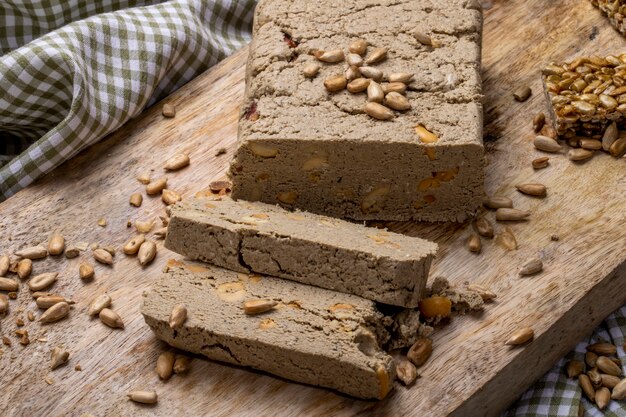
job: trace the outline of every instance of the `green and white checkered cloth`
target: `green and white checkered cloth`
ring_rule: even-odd
[[[0,202],[116,129],[150,105],[167,95],[248,42],[255,0],[144,0],[0,0]],[[584,341],[522,396],[503,416],[552,416],[577,417],[579,405],[583,405],[588,416],[626,417],[625,403],[612,402],[604,415],[585,399],[581,400],[581,391],[576,381],[567,379],[563,369],[568,359],[582,359],[586,344],[600,340],[612,341],[619,346],[618,355],[626,364],[626,356],[622,348],[626,333],[626,306],[605,320],[589,339]]]

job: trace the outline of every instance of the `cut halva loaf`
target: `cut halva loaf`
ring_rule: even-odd
[[[383,399],[391,389],[395,374],[393,359],[379,347],[390,336],[384,326],[390,320],[377,310],[373,302],[362,298],[281,279],[239,273],[208,265],[170,261],[164,274],[144,297],[142,312],[146,322],[160,339],[175,347],[205,356],[211,359],[265,371],[294,381],[333,389],[355,397]],[[252,299],[269,299],[278,303],[273,310],[259,315],[247,315],[242,308],[244,301]],[[185,304],[187,308],[187,319],[181,327],[172,330],[168,323],[171,311],[178,304]]]
[[[480,73],[480,50],[482,18],[479,2],[470,0],[418,1],[353,0],[349,1],[262,0],[257,7],[246,77],[246,91],[239,124],[239,143],[229,174],[233,182],[233,198],[271,203],[337,217],[358,220],[378,219],[386,220],[462,221],[480,206],[483,194],[482,93]],[[366,92],[352,93],[344,89],[330,93],[323,83],[330,78],[343,75],[347,68],[346,60],[336,63],[319,62],[313,54],[340,48],[347,57],[349,43],[361,38],[370,45],[363,59],[371,58],[375,48],[388,48],[386,59],[367,65],[385,74],[380,82],[383,89],[390,89],[390,74],[403,73],[415,75],[403,88],[411,108],[403,112],[395,111],[389,121],[378,120],[365,114]],[[304,67],[312,63],[321,67],[314,77],[305,75]]]
[[[173,206],[165,246],[169,249],[191,259],[204,261],[236,271],[262,273],[359,296],[387,304],[406,307],[416,307],[423,293],[432,259],[438,247],[432,242],[323,216],[302,212],[291,212],[274,205],[237,201],[228,198],[216,199],[189,198]]]

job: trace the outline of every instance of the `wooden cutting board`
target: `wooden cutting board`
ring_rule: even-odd
[[[511,196],[516,206],[533,212],[529,222],[511,225],[519,243],[518,251],[507,252],[494,241],[485,241],[481,255],[469,254],[465,244],[469,231],[468,225],[395,223],[389,225],[393,230],[434,240],[442,247],[431,276],[444,275],[455,283],[470,281],[491,287],[499,296],[482,314],[454,318],[450,325],[435,331],[433,358],[420,369],[421,377],[411,389],[399,387],[383,402],[359,401],[322,389],[302,385],[252,371],[194,358],[191,374],[160,383],[154,371],[156,358],[165,346],[154,338],[139,313],[141,295],[157,277],[167,260],[176,255],[161,248],[155,262],[144,269],[118,250],[113,267],[96,266],[96,281],[84,285],[77,276],[80,259],[92,261],[88,251],[78,259],[52,258],[35,262],[34,272],[58,271],[61,277],[53,290],[77,301],[69,319],[47,326],[26,320],[26,310],[37,310],[24,283],[8,317],[0,320],[0,333],[13,341],[12,347],[2,346],[0,361],[0,413],[5,416],[39,415],[56,416],[178,415],[247,416],[342,416],[365,415],[396,416],[480,416],[497,415],[612,311],[626,302],[626,161],[599,154],[584,164],[573,164],[562,155],[551,156],[549,168],[534,173],[529,162],[540,154],[532,148],[531,116],[544,108],[538,72],[542,65],[584,54],[624,53],[626,42],[587,1],[508,0],[489,3],[485,16],[483,67],[487,159],[486,192]],[[188,197],[207,188],[210,181],[221,177],[234,150],[238,109],[244,87],[245,48],[166,99],[178,107],[177,118],[164,120],[157,105],[104,141],[88,150],[0,205],[0,254],[45,241],[54,230],[62,233],[70,244],[79,242],[121,245],[133,234],[126,221],[149,219],[165,212],[160,199],[147,197],[139,210],[128,205],[129,194],[143,191],[135,176],[150,169],[154,178],[164,175],[163,162],[176,152],[190,152],[192,165],[180,172],[168,174],[169,187]],[[127,326],[124,330],[111,330],[85,314],[89,301],[106,290]],[[157,390],[160,402],[152,408],[129,403],[125,393],[134,388]],[[511,348],[503,344],[513,330],[523,326],[533,326],[537,338],[525,347]],[[541,182],[548,186],[548,198],[536,199],[518,194],[513,187],[517,182]],[[49,349],[63,343],[71,353],[70,364],[49,372]],[[543,258],[546,271],[534,277],[518,278],[517,268],[534,255]],[[18,315],[24,318],[32,344],[23,348],[14,335]],[[514,102],[510,91],[526,83],[533,88],[533,96],[524,103]],[[228,150],[226,155],[214,156],[221,146]],[[99,218],[107,219],[106,228],[96,225]]]

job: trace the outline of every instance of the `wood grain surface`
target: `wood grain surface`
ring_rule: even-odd
[[[431,276],[444,275],[456,284],[468,281],[490,286],[499,296],[481,315],[454,318],[450,325],[435,331],[433,358],[420,369],[421,377],[412,388],[397,387],[384,402],[358,401],[327,390],[297,384],[260,373],[195,358],[189,375],[160,382],[155,373],[156,358],[166,347],[152,336],[139,311],[142,296],[173,254],[160,246],[155,262],[142,269],[135,258],[117,253],[113,267],[96,264],[96,280],[85,285],[77,276],[80,260],[93,261],[88,250],[79,258],[51,257],[34,263],[34,273],[57,271],[60,278],[52,290],[77,301],[68,319],[48,326],[26,320],[26,311],[37,309],[23,281],[16,301],[11,299],[9,315],[0,321],[0,333],[12,340],[12,347],[0,346],[0,413],[4,416],[79,416],[86,412],[96,416],[357,416],[485,416],[498,414],[611,312],[626,302],[626,161],[602,154],[583,164],[570,163],[563,154],[551,156],[549,168],[534,172],[529,162],[540,154],[532,148],[531,117],[545,106],[540,86],[539,68],[550,61],[567,60],[582,54],[624,53],[626,42],[587,1],[508,0],[486,3],[483,58],[487,158],[486,191],[510,196],[517,207],[532,211],[530,221],[512,225],[520,249],[508,252],[494,241],[484,241],[482,254],[470,254],[465,245],[470,230],[467,225],[399,223],[388,224],[393,230],[434,240],[442,247]],[[133,234],[126,221],[151,219],[165,211],[160,199],[145,196],[141,209],[128,205],[129,194],[144,190],[134,177],[150,169],[154,178],[167,175],[169,187],[188,197],[207,188],[210,181],[221,177],[234,150],[239,103],[242,97],[246,48],[193,81],[165,101],[177,105],[177,118],[164,120],[157,105],[101,143],[87,150],[43,179],[0,205],[0,254],[45,241],[54,230],[62,233],[69,244],[81,242],[120,246]],[[112,330],[85,313],[91,299],[106,291],[113,297],[113,309],[122,316],[127,328]],[[527,346],[515,348],[503,345],[511,332],[522,326],[533,326],[537,338]],[[156,389],[160,398],[156,406],[142,406],[127,401],[126,392],[133,389]],[[179,172],[166,174],[162,168],[165,159],[178,152],[189,152],[193,163]],[[546,270],[535,277],[517,278],[517,268],[533,255],[542,257]],[[548,196],[541,200],[516,193],[514,183],[541,182],[548,186]],[[49,349],[62,343],[72,353],[68,365],[49,371]],[[16,317],[23,317],[32,343],[24,348],[14,334]],[[510,91],[527,83],[535,93],[523,104],[513,101]],[[224,156],[214,156],[220,146],[229,150]],[[99,218],[106,218],[106,228],[96,225]]]

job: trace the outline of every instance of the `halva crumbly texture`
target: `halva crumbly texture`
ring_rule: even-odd
[[[626,1],[622,0],[590,0],[592,4],[600,9],[608,18],[612,26],[616,28],[621,34],[626,34],[626,24],[625,20],[626,12]]]
[[[274,205],[233,200],[229,198],[216,199],[188,198],[171,208],[171,216],[165,246],[169,249],[191,259],[204,261],[236,271],[262,273],[359,296],[383,303],[406,307],[416,307],[423,294],[432,260],[437,250],[435,243],[424,240],[306,212],[291,212]]]
[[[606,127],[614,120],[620,129],[625,126],[626,106],[626,54],[602,57],[598,56],[580,57],[568,63],[551,63],[542,69],[545,95],[549,104],[550,114],[558,135],[565,138],[573,138],[579,135],[590,137],[594,139],[601,139]]]
[[[443,277],[435,277],[432,282],[431,286],[426,291],[428,297],[438,296],[445,297],[451,301],[452,307],[452,311],[462,315],[466,314],[470,312],[483,310],[485,304],[482,297],[475,291],[470,290],[466,288],[462,288],[451,285],[447,279]],[[436,325],[448,317],[433,317],[435,318],[425,320],[431,325]]]
[[[408,0],[296,1],[264,0],[257,7],[246,77],[246,91],[239,124],[239,146],[230,168],[230,176],[233,182],[233,198],[271,203],[337,217],[358,220],[378,219],[385,220],[462,221],[480,205],[483,193],[484,148],[482,142],[482,118],[480,64],[482,17],[478,2],[470,0],[449,0],[441,2],[425,2]],[[353,94],[343,89],[332,94],[324,85],[325,80],[344,74],[348,64],[319,62],[313,54],[317,51],[342,49],[347,57],[349,43],[362,38],[369,44],[365,59],[377,48],[388,48],[386,58],[374,64],[374,71],[383,70],[382,88],[387,88],[390,73],[415,74],[407,84],[406,97],[412,107],[387,121],[373,119],[364,112],[365,93]],[[306,68],[313,63],[320,66],[319,71],[310,73]],[[433,39],[435,46],[424,44],[424,35]]]
[[[175,347],[216,360],[260,370],[303,383],[330,388],[358,398],[383,399],[392,388],[395,374],[393,359],[380,348],[390,337],[384,326],[392,321],[376,309],[374,302],[357,297],[277,278],[239,273],[208,265],[170,261],[164,274],[144,297],[142,312],[146,322],[160,339]],[[242,306],[246,300],[265,299],[274,301],[278,304],[268,312],[252,316],[245,313]],[[187,318],[183,325],[173,330],[169,325],[169,318],[173,308],[179,304],[186,304]]]

